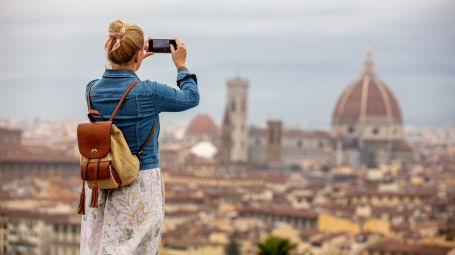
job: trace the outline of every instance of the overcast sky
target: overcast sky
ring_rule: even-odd
[[[143,28],[147,36],[164,37],[178,37],[187,44],[188,52],[188,67],[198,75],[201,98],[200,106],[187,112],[166,114],[161,117],[168,121],[184,122],[199,113],[209,113],[219,124],[224,108],[227,79],[236,75],[236,64],[240,64],[240,75],[250,80],[249,103],[249,115],[251,123],[262,124],[268,119],[282,119],[287,126],[328,127],[333,109],[339,94],[361,71],[366,47],[372,46],[376,72],[398,97],[406,123],[423,125],[444,124],[455,124],[455,2],[450,0],[389,0],[375,1],[353,0],[299,0],[295,1],[239,0],[224,1],[206,0],[177,1],[173,0],[128,1],[86,0],[71,1],[55,0],[27,1],[26,0],[1,1],[0,16],[0,54],[3,60],[0,64],[0,118],[27,119],[83,119],[85,114],[84,91],[87,82],[101,76],[106,62],[103,47],[108,23],[115,18],[137,23]],[[175,70],[169,55],[161,54],[148,58],[138,73],[142,79],[151,79],[175,86]]]

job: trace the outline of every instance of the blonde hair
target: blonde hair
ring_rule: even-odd
[[[120,64],[125,64],[130,62],[139,50],[143,50],[145,41],[144,36],[143,30],[137,25],[132,23],[126,23],[119,19],[116,19],[111,22],[108,27],[108,31],[109,35],[108,39],[105,44],[105,49],[107,53],[107,58],[111,63]]]

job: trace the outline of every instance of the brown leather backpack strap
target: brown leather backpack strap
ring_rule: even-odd
[[[92,122],[96,122],[95,116],[100,116],[102,120],[106,120],[100,112],[94,109],[89,109],[88,112],[87,117],[88,115],[89,120]]]
[[[109,119],[110,121],[114,121],[113,120],[127,96],[130,91],[139,81],[140,80],[136,80],[130,84],[127,88],[113,112],[110,118]]]
[[[145,141],[139,149],[136,154],[137,157],[140,158],[143,150],[148,143],[152,137],[154,133],[155,129],[156,119],[154,119],[151,130],[150,131]]]

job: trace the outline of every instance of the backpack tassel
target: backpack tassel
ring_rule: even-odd
[[[98,191],[97,182],[95,179],[94,185],[92,191],[90,206],[90,207],[94,208],[98,208]]]
[[[94,208],[98,208],[98,194],[97,177],[99,169],[100,159],[98,159],[97,169],[96,169],[94,181],[94,185],[92,191],[90,206],[90,207]]]
[[[85,175],[87,170],[88,164],[87,165],[83,172],[82,173],[82,177],[83,183],[81,191],[80,199],[78,209],[76,214],[85,215],[85,180]]]
[[[81,192],[79,204],[77,214],[84,215],[85,215],[85,181],[83,181],[83,184]]]

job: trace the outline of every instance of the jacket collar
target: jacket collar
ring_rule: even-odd
[[[105,69],[105,71],[103,75],[103,78],[135,78],[139,79],[137,75],[133,72],[128,70],[120,69]]]

